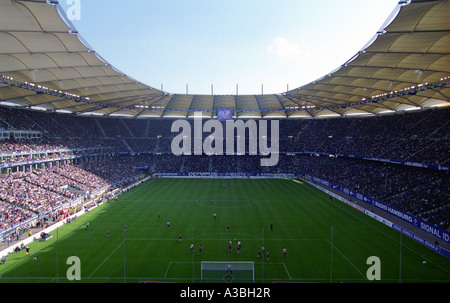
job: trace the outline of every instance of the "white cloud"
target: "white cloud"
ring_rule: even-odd
[[[301,51],[299,46],[291,43],[286,39],[282,37],[277,37],[268,47],[268,52],[277,54],[278,56],[285,57],[294,57],[300,55]]]

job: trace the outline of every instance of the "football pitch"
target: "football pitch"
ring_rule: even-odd
[[[35,241],[29,245],[31,250],[29,257],[22,251],[10,254],[5,264],[0,265],[0,283],[112,283],[165,282],[201,283],[201,261],[236,262],[254,262],[254,282],[308,282],[319,283],[366,282],[370,283],[429,282],[450,282],[450,260],[339,201],[330,202],[329,196],[300,180],[284,179],[152,179],[124,193],[116,200],[104,203],[84,215],[52,232],[53,237],[45,242]],[[374,255],[379,261],[379,280],[368,280],[368,273],[373,272],[372,263],[367,260]],[[77,257],[79,280],[70,280],[70,275],[72,268],[71,257]],[[262,246],[271,253],[269,259],[256,253]],[[239,254],[236,245],[238,240],[242,243]],[[194,251],[190,252],[190,244],[194,242]],[[229,241],[233,241],[231,252],[228,246]],[[281,252],[286,248],[286,256]]]

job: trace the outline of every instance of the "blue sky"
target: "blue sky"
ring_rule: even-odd
[[[68,14],[77,13],[72,21],[79,33],[95,51],[118,70],[143,83],[170,93],[186,93],[186,84],[190,94],[211,94],[211,84],[214,94],[235,94],[237,85],[239,94],[283,93],[287,88],[293,89],[313,81],[337,68],[360,50],[376,33],[397,5],[398,0],[321,0],[315,1],[289,0],[136,0],[132,1],[114,0],[59,0],[60,4]]]

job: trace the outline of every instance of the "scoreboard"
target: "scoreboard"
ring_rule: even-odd
[[[220,120],[228,120],[233,118],[233,109],[218,109],[217,112],[217,118]]]

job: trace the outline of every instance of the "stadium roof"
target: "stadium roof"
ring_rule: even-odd
[[[289,91],[278,94],[244,95],[209,95],[171,94],[144,84],[118,71],[93,50],[89,46],[66,18],[65,13],[56,1],[42,0],[0,0],[0,101],[28,107],[36,107],[82,114],[123,115],[138,117],[189,117],[196,111],[202,111],[205,116],[215,116],[217,108],[232,108],[237,117],[274,117],[278,118],[299,117],[307,118],[373,114],[444,105],[450,103],[450,17],[450,3],[446,1],[400,1],[390,18],[363,49],[334,71],[311,83]]]

